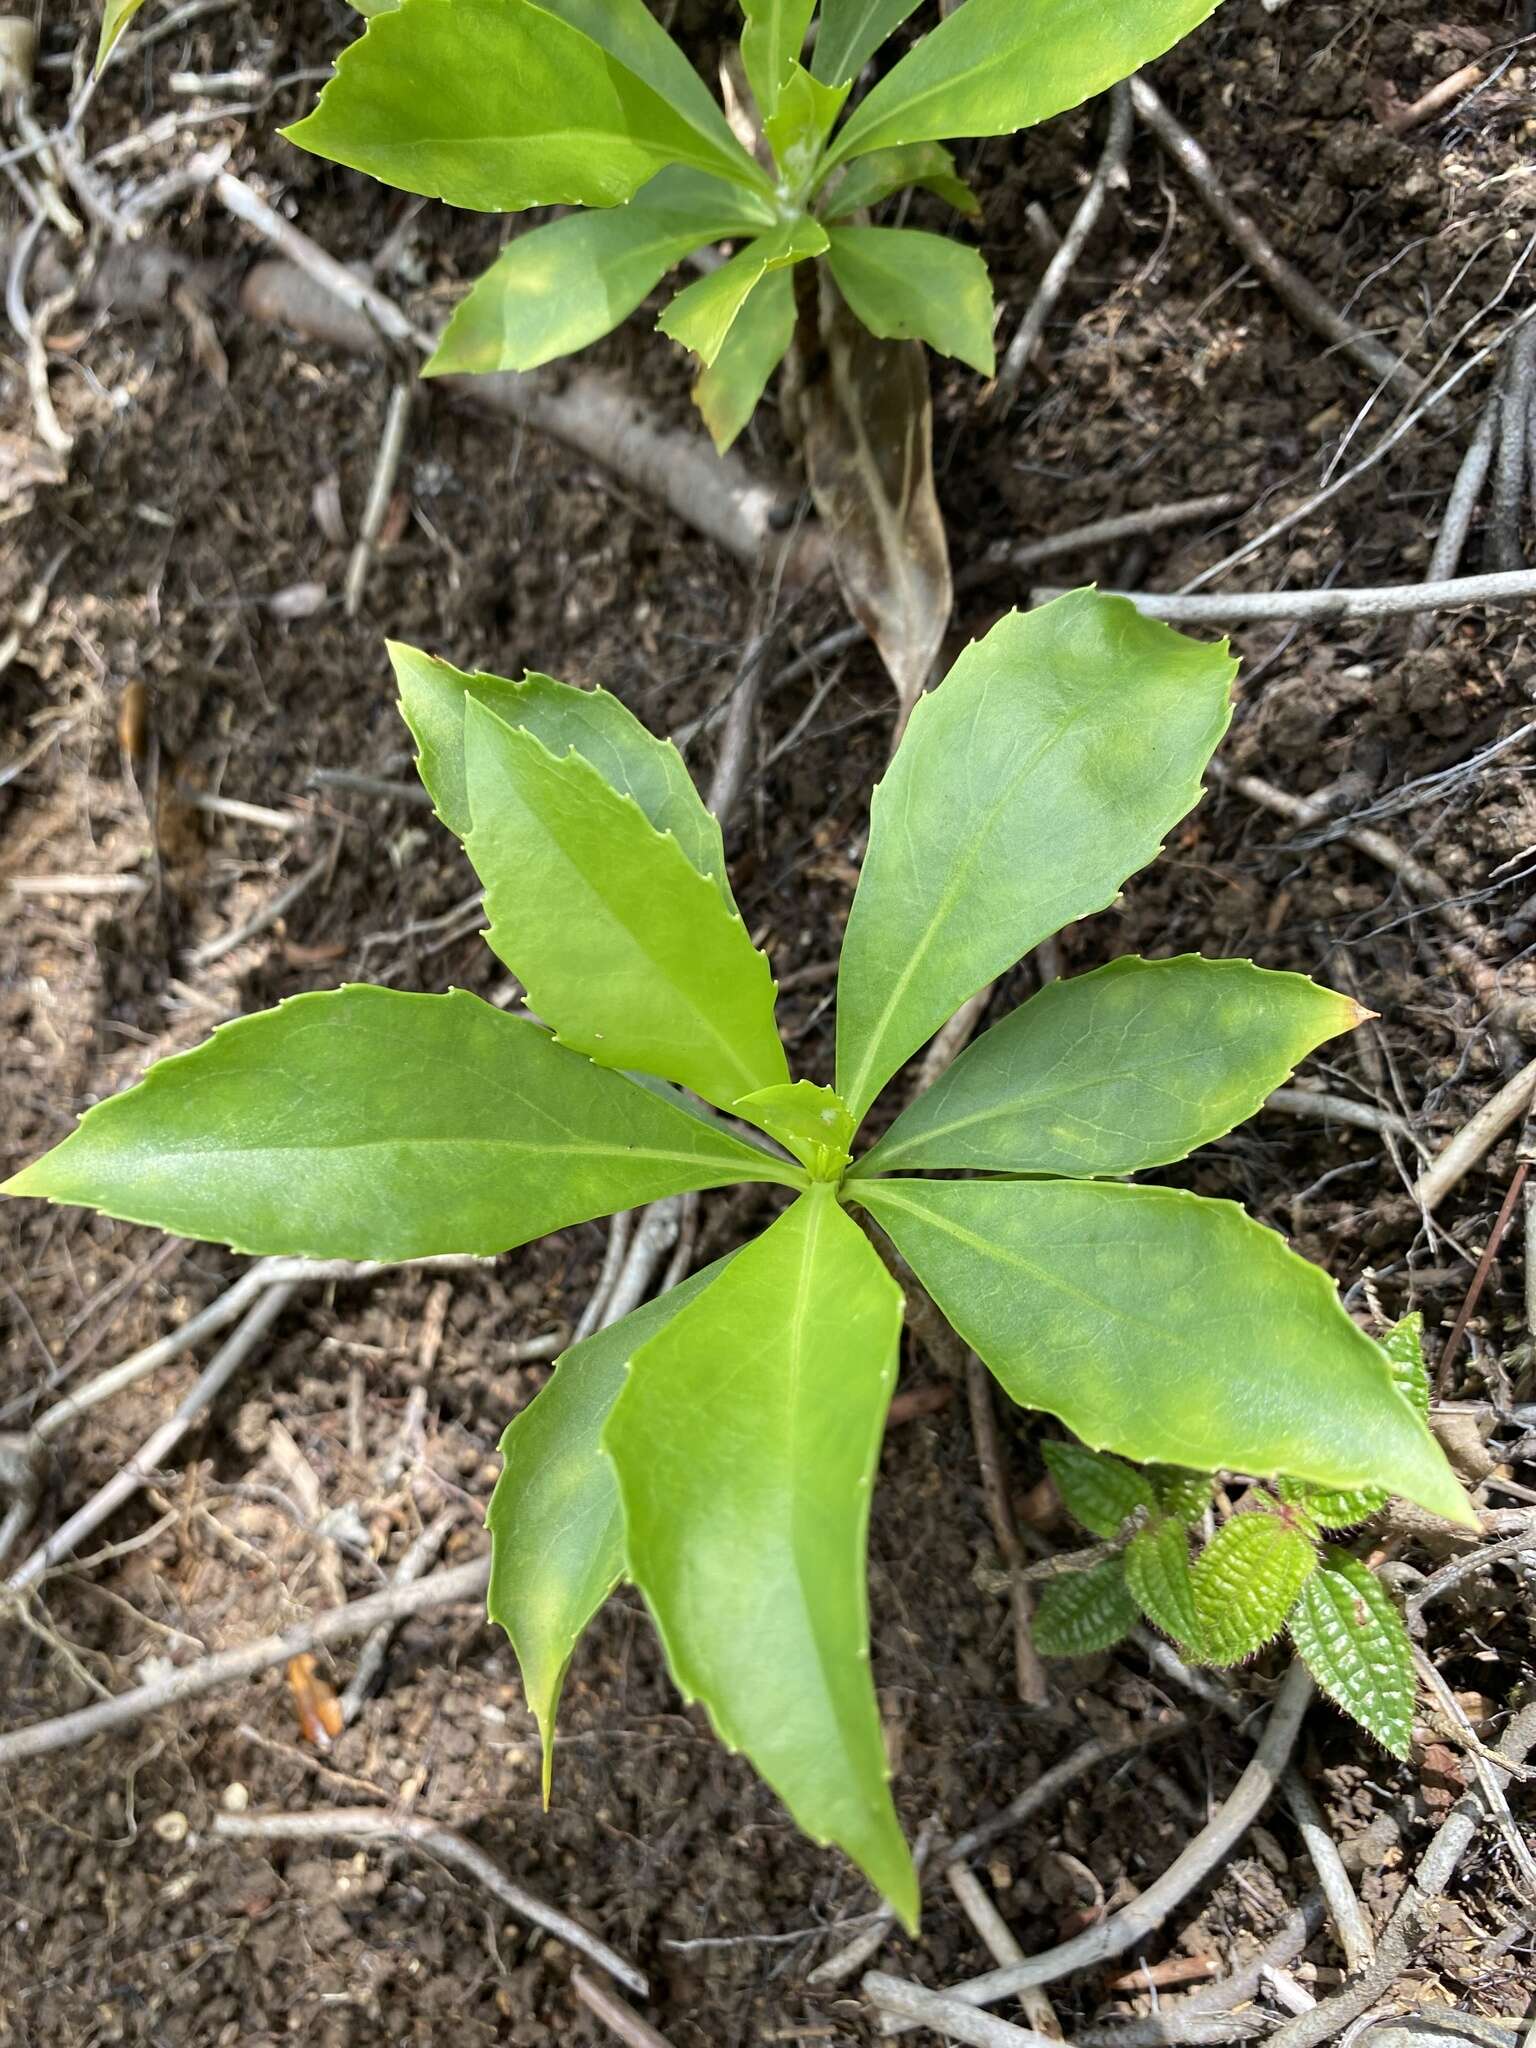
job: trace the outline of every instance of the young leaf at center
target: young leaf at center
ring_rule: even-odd
[[[833,1187],[820,1183],[741,1253],[708,1291],[637,1352],[604,1436],[623,1500],[628,1569],[654,1616],[675,1679],[686,1695],[703,1700],[723,1740],[746,1753],[809,1834],[850,1854],[912,1928],[919,1912],[916,1879],[891,1801],[881,1725],[869,1667],[865,1548],[872,1481],[895,1372],[902,1298],[868,1241],[838,1206]]]

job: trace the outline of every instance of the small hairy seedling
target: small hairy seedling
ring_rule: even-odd
[[[996,625],[922,702],[878,791],[839,968],[835,1088],[791,1078],[774,1020],[774,980],[733,905],[719,833],[678,757],[605,692],[466,674],[404,647],[392,654],[425,785],[484,883],[490,946],[524,985],[535,1022],[473,998],[344,986],[232,1023],[98,1108],[5,1192],[77,1203],[252,1252],[388,1259],[501,1252],[554,1230],[682,1191],[757,1181],[792,1198],[760,1237],[569,1352],[504,1438],[505,1470],[492,1502],[492,1615],[510,1631],[548,1756],[558,1698],[576,1640],[611,1588],[627,1576],[649,1604],[675,1677],[818,1840],[841,1844],[911,1924],[918,1890],[892,1801],[869,1655],[864,1557],[871,1488],[897,1362],[903,1296],[855,1214],[876,1224],[1016,1403],[1055,1415],[1095,1450],[1158,1463],[1144,1475],[1109,1459],[1079,1467],[1072,1496],[1092,1529],[1186,1527],[1218,1467],[1286,1482],[1265,1548],[1226,1529],[1185,1583],[1173,1541],[1127,1572],[1118,1557],[1053,1595],[1062,1647],[1089,1647],[1122,1634],[1139,1599],[1179,1636],[1230,1658],[1246,1647],[1205,1584],[1239,1588],[1249,1635],[1266,1619],[1249,1583],[1282,1585],[1299,1643],[1352,1711],[1376,1696],[1375,1583],[1343,1557],[1317,1564],[1311,1531],[1389,1489],[1464,1522],[1467,1502],[1389,1356],[1354,1325],[1327,1278],[1232,1203],[1126,1180],[1231,1129],[1316,1046],[1359,1020],[1354,1004],[1301,978],[1234,961],[1127,959],[1045,989],[983,1035],[861,1155],[855,1137],[883,1088],[962,1003],[1061,926],[1104,908],[1191,806],[1229,716],[1230,660],[1089,589]]]
[[[1390,1494],[1384,1486],[1339,1490],[1280,1474],[1269,1488],[1257,1486],[1190,1562],[1191,1534],[1212,1508],[1211,1474],[1136,1468],[1120,1459],[1070,1442],[1052,1442],[1043,1450],[1066,1509],[1091,1534],[1120,1543],[1119,1555],[1095,1560],[1047,1585],[1036,1618],[1036,1644],[1047,1655],[1076,1656],[1113,1646],[1142,1613],[1196,1661],[1225,1665],[1247,1658],[1285,1630],[1321,1689],[1397,1757],[1408,1755],[1415,1689],[1411,1641],[1389,1594],[1359,1559],[1321,1539],[1361,1523],[1384,1507]],[[1430,1386],[1422,1358],[1422,1318],[1415,1312],[1388,1330],[1381,1346],[1401,1396],[1427,1423]]]

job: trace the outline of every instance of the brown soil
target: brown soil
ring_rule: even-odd
[[[467,919],[420,931],[469,890],[458,849],[410,804],[309,787],[316,767],[408,776],[381,637],[405,637],[466,665],[604,681],[659,730],[686,725],[727,688],[765,595],[739,566],[563,447],[423,393],[412,424],[394,536],[355,623],[339,607],[347,544],[327,537],[325,498],[359,516],[394,372],[242,322],[225,290],[197,316],[59,315],[52,389],[77,443],[66,481],[11,485],[0,605],[52,584],[0,687],[0,827],[0,873],[148,876],[133,896],[10,895],[0,932],[1,1168],[59,1139],[80,1109],[238,1012],[351,978],[494,994],[503,977]],[[510,1649],[471,1611],[428,1616],[399,1633],[378,1698],[326,1755],[304,1742],[281,1674],[7,1778],[0,1788],[0,2037],[26,2048],[111,2044],[596,2043],[570,1999],[568,1955],[417,1855],[211,1841],[220,1805],[319,1807],[400,1799],[464,1829],[518,1878],[635,1955],[656,1981],[653,2016],[675,2046],[872,2039],[858,1996],[814,1993],[804,1976],[869,1899],[848,1865],[815,1849],[671,1688],[637,1599],[618,1597],[581,1648],[567,1695],[554,1812],[539,1812],[536,1755]],[[447,1557],[473,1555],[499,1433],[548,1368],[505,1366],[508,1345],[574,1320],[605,1242],[597,1226],[564,1232],[483,1272],[397,1275],[300,1298],[176,1471],[106,1532],[127,1553],[51,1580],[29,1628],[6,1623],[5,1721],[16,1726],[377,1585],[426,1517],[463,1505]],[[1145,137],[1049,331],[1050,371],[1003,420],[958,365],[935,365],[937,465],[957,562],[1115,510],[1230,488],[1254,508],[1234,522],[1052,566],[1048,577],[1175,587],[1312,489],[1371,395],[1360,375],[1285,315]],[[1490,340],[1530,288],[1487,310],[1536,227],[1532,53],[1515,5],[1229,5],[1157,77],[1247,203],[1317,286],[1424,366]],[[1354,813],[1429,775],[1445,778],[1384,822],[1474,905],[1513,987],[1536,935],[1529,746],[1474,760],[1532,718],[1530,612],[1448,615],[1415,653],[1406,626],[1250,631],[1229,763]],[[1338,838],[1307,848],[1237,795],[1214,794],[1110,913],[1064,937],[1071,971],[1127,951],[1244,954],[1355,988],[1381,1026],[1312,1063],[1319,1082],[1418,1111],[1436,1139],[1490,1095],[1510,1058],[1445,956],[1442,928]],[[1143,1722],[1166,1704],[1135,1651],[1058,1672],[1055,1710],[1031,1716],[1013,1698],[1010,1631],[961,1399],[890,1432],[871,1539],[875,1664],[908,1828],[984,1817],[1093,1730]],[[143,178],[212,141],[323,244],[433,319],[496,249],[502,223],[411,204],[281,142],[352,17],[259,1],[208,13],[111,69],[86,119],[92,151],[178,107],[185,133],[125,168]],[[1511,1137],[1454,1193],[1432,1236],[1372,1134],[1269,1114],[1169,1177],[1247,1202],[1372,1308],[1423,1311],[1437,1353],[1515,1166]],[[74,1213],[5,1205],[0,1240],[0,1427],[23,1424],[48,1378],[105,1364],[186,1318],[240,1270],[224,1252]],[[755,777],[732,844],[738,895],[781,975],[834,958],[891,714],[881,674],[859,654],[812,712],[802,739]],[[1001,1844],[986,1872],[1022,1944],[1038,1949],[1146,1885],[1235,1779],[1247,1740],[1202,1717],[1188,1734],[1095,1777]],[[1490,381],[1483,370],[1368,480],[1231,578],[1264,587],[1413,580]],[[1401,1768],[1318,1708],[1300,1758],[1384,1915],[1466,1768],[1435,1733]],[[962,152],[986,198],[985,246],[1011,333],[1040,276],[1029,203],[1064,227],[1100,144],[1091,113]],[[1514,2017],[1530,2000],[1531,1936],[1497,1944],[1514,1896],[1493,1835],[1471,1854],[1401,1996]],[[1312,1880],[1290,1817],[1278,1809],[1145,1953],[1248,1957]],[[1439,1611],[1433,1647],[1452,1686],[1498,1713],[1531,1674],[1531,1616],[1497,1570]],[[186,1359],[81,1422],[49,1476],[40,1525],[50,1528],[119,1466],[195,1376]],[[1495,1263],[1445,1394],[1473,1402],[1532,1398],[1518,1232]],[[921,1944],[891,1941],[892,1964],[942,1984],[988,1960],[944,1884],[931,1886]],[[602,349],[667,417],[687,418],[684,368],[639,317]],[[256,250],[220,211],[180,198],[155,232],[231,279]],[[1373,112],[1385,87],[1406,101],[1473,58],[1493,75],[1477,96],[1398,140]],[[290,1442],[329,1511],[352,1506],[368,1538],[361,1555],[324,1541],[279,1501]],[[91,10],[73,0],[43,26],[40,118],[60,118]],[[322,851],[330,863],[278,926],[200,970],[188,950],[240,924]],[[785,998],[796,1058],[819,1079],[831,1069],[828,989],[813,983]],[[293,837],[187,809],[166,792],[180,784],[305,813]],[[171,74],[254,67],[275,82],[258,112],[172,92]],[[1097,1977],[1055,1988],[1064,2026],[1147,2008]],[[39,454],[15,354],[1,452],[20,471]],[[130,685],[149,686],[153,745],[129,774],[116,727]],[[415,1388],[425,1391],[425,1460],[404,1482],[387,1476]],[[766,697],[764,754],[816,701],[805,681]],[[1019,594],[1004,581],[961,605],[957,645]],[[808,645],[838,617],[822,593],[798,604],[789,644]],[[1023,1418],[1006,1444],[1021,1500],[1041,1470]],[[705,52],[728,10],[689,0],[678,23]],[[771,411],[745,444],[760,468],[784,459]],[[704,1229],[717,1245],[749,1218],[715,1198]],[[1535,1499],[1503,1463],[1488,1501]],[[1243,1676],[1256,1703],[1273,1689],[1274,1658]],[[1341,1960],[1327,1932],[1307,1952],[1324,1974]]]

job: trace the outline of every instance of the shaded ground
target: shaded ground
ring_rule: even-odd
[[[122,896],[8,892],[0,925],[0,1168],[55,1142],[81,1108],[232,1014],[348,978],[497,994],[505,979],[466,917],[412,932],[463,901],[471,880],[448,838],[408,803],[309,789],[316,766],[402,777],[408,760],[379,640],[390,633],[474,665],[604,681],[659,730],[687,726],[727,690],[763,596],[739,567],[564,448],[424,395],[412,423],[394,537],[353,623],[337,603],[348,548],[326,534],[330,495],[356,521],[381,431],[391,372],[245,324],[216,292],[205,318],[65,316],[54,325],[56,405],[78,442],[66,481],[10,496],[0,599],[10,609],[68,549],[0,687],[1,836],[0,874],[143,877]],[[798,1839],[778,1805],[676,1700],[634,1597],[619,1597],[582,1647],[569,1691],[554,1813],[539,1814],[534,1751],[510,1651],[468,1611],[402,1630],[380,1695],[326,1757],[304,1744],[280,1675],[6,1780],[0,1788],[0,2037],[27,2045],[596,2041],[568,2000],[568,1958],[419,1857],[212,1843],[220,1804],[313,1806],[401,1797],[474,1835],[514,1874],[636,1955],[659,1981],[655,2015],[675,2046],[868,2038],[859,2001],[804,1988],[831,1925],[869,1903],[849,1868]],[[508,1346],[575,1320],[605,1242],[594,1225],[469,1273],[400,1275],[300,1298],[160,1494],[112,1523],[131,1552],[47,1584],[43,1630],[7,1627],[6,1720],[56,1713],[154,1661],[244,1639],[378,1583],[425,1518],[462,1506],[446,1556],[473,1555],[499,1433],[548,1368],[505,1366]],[[957,562],[1115,510],[1230,488],[1253,508],[1229,524],[1063,563],[1049,575],[1171,589],[1273,519],[1381,431],[1367,382],[1294,324],[1217,235],[1188,189],[1145,138],[1049,332],[1050,370],[1004,420],[958,366],[935,366],[940,482]],[[1320,288],[1425,368],[1493,339],[1530,286],[1488,311],[1536,227],[1536,98],[1515,7],[1231,5],[1156,76],[1243,198]],[[1527,745],[1475,761],[1533,716],[1531,612],[1447,616],[1415,653],[1406,626],[1250,631],[1228,763],[1348,812],[1470,763],[1385,823],[1476,907],[1514,986],[1536,929],[1526,872],[1536,837]],[[1071,972],[1125,951],[1243,954],[1354,987],[1382,1024],[1312,1063],[1329,1088],[1408,1111],[1433,1143],[1501,1082],[1506,1061],[1426,914],[1347,844],[1304,848],[1238,795],[1214,793],[1115,909],[1063,940]],[[1061,1672],[1057,1711],[1030,1717],[1012,1698],[1011,1642],[962,1401],[891,1431],[872,1531],[875,1661],[905,1822],[957,1827],[991,1811],[1093,1729],[1146,1724],[1165,1704],[1134,1653]],[[499,222],[418,209],[279,141],[352,19],[341,5],[216,10],[113,67],[86,121],[96,150],[176,106],[189,121],[135,176],[212,141],[328,248],[434,319],[498,246]],[[1168,1178],[1239,1198],[1386,1315],[1422,1307],[1437,1352],[1514,1168],[1512,1137],[1454,1194],[1433,1239],[1375,1134],[1271,1113]],[[834,959],[891,716],[886,685],[867,656],[770,693],[732,858],[744,912],[783,976]],[[226,1286],[239,1261],[107,1221],[9,1206],[0,1217],[0,1401],[23,1422],[46,1377],[83,1375],[179,1322]],[[1246,1761],[1246,1740],[1201,1717],[1192,1731],[1084,1784],[1000,1846],[987,1875],[1026,1950],[1047,1945],[1161,1870]],[[1412,581],[1490,382],[1482,370],[1364,483],[1227,580],[1230,587]],[[1342,1837],[1363,1835],[1367,1905],[1386,1910],[1465,1768],[1438,1737],[1400,1769],[1319,1708],[1300,1758]],[[988,210],[983,236],[1011,333],[1043,267],[1027,205],[1064,227],[1100,144],[1096,117],[967,151]],[[1509,2017],[1524,2010],[1533,1962],[1492,1836],[1473,1853],[1404,1993]],[[1312,1881],[1292,1822],[1278,1810],[1148,1952],[1244,1957]],[[1439,1612],[1435,1653],[1476,1717],[1530,1679],[1531,1615],[1498,1571]],[[1471,1401],[1533,1397],[1518,1234],[1496,1262],[1446,1393]],[[67,1436],[41,1511],[50,1527],[115,1470],[192,1381],[183,1359]],[[131,683],[148,684],[161,778],[305,815],[291,836],[166,804],[147,826],[153,759],[125,773],[118,714]],[[933,1885],[920,1953],[893,1941],[895,1964],[942,1983],[987,1960],[945,1886]],[[688,414],[683,366],[638,318],[604,349],[670,418]],[[160,223],[166,242],[235,274],[254,247],[221,213],[182,199]],[[1492,82],[1401,140],[1372,109],[1483,58]],[[330,861],[278,926],[203,969],[190,950],[240,924],[322,852]],[[355,1506],[372,1556],[338,1551],[273,1496],[308,1466],[324,1509]],[[59,119],[89,11],[75,4],[44,24],[39,117]],[[813,980],[785,998],[795,1056],[819,1079],[831,1071],[829,989]],[[277,83],[257,112],[172,88],[173,75],[255,67]],[[1058,1989],[1066,2029],[1138,2004],[1079,1978]],[[961,601],[956,645],[1022,593],[1005,578]],[[1010,1426],[1011,1475],[1023,1500],[1041,1470],[1028,1428]],[[815,594],[790,619],[786,654],[837,621]],[[705,1248],[746,1220],[716,1197],[705,1202]],[[24,383],[8,360],[9,430],[31,439]],[[784,458],[771,411],[747,444],[761,468]],[[392,1477],[411,1441],[413,1389],[425,1392],[422,1460]],[[687,5],[681,19],[705,49],[724,12]],[[1506,1462],[1489,1502],[1530,1499]],[[1325,1973],[1341,1960],[1326,1934],[1308,1952]]]

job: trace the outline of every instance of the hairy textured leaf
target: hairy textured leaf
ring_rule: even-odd
[[[1365,1566],[1346,1552],[1329,1550],[1320,1569],[1307,1580],[1288,1619],[1292,1642],[1321,1689],[1395,1756],[1406,1759],[1410,1749],[1415,1691],[1412,1648],[1404,1623],[1389,1593]]]
[[[1130,956],[1068,981],[1054,981],[973,1044],[898,1121],[860,1165],[861,1172],[942,1168],[1041,1173],[1074,1177],[1118,1176],[1178,1159],[1246,1119],[1316,1045],[1355,1026],[1362,1014],[1356,1004],[1298,975],[1261,970],[1247,961],[1212,961],[1189,955],[1156,962]]]
[[[830,228],[828,261],[838,286],[854,315],[877,337],[888,340],[919,340],[990,377],[995,368],[993,295],[985,262],[975,249],[928,232],[887,227],[845,226]]]
[[[924,143],[875,152],[857,159],[845,168],[822,211],[827,219],[840,219],[860,209],[871,208],[898,191],[914,186],[929,190],[968,217],[980,217],[981,203],[958,171],[952,153],[940,143]]]
[[[962,654],[943,683],[918,704],[896,757],[873,797],[869,844],[846,935],[837,987],[838,1087],[859,1119],[892,1074],[965,1000],[1060,926],[1107,906],[1125,879],[1157,853],[1162,836],[1199,799],[1199,776],[1227,725],[1233,664],[1222,645],[1205,646],[1141,617],[1129,603],[1085,588],[1028,614],[1011,614]]]
[[[1194,1566],[1191,1577],[1198,1632],[1195,1638],[1204,1661],[1230,1665],[1256,1652],[1279,1633],[1305,1582],[1318,1566],[1317,1548],[1310,1535],[1273,1512],[1241,1512],[1223,1525]]]
[[[1048,1580],[1038,1596],[1032,1630],[1035,1645],[1042,1655],[1053,1657],[1081,1657],[1110,1648],[1122,1639],[1135,1624],[1139,1613],[1128,1589],[1121,1559],[1111,1558],[1084,1571],[1066,1573]]]
[[[1398,1388],[1423,1419],[1429,1420],[1431,1390],[1422,1350],[1423,1315],[1416,1311],[1402,1318],[1385,1333],[1381,1342]]]
[[[583,690],[534,673],[517,682],[484,673],[468,674],[404,644],[389,641],[388,650],[399,688],[401,711],[419,747],[417,769],[441,820],[461,840],[471,828],[464,762],[465,703],[471,697],[509,725],[528,731],[557,757],[573,751],[583,756],[613,789],[633,799],[658,832],[671,833],[692,865],[714,882],[728,905],[731,901],[719,821],[705,807],[674,744],[653,735],[617,698],[603,689]]]
[[[1054,1413],[1091,1447],[1197,1468],[1301,1473],[1324,1485],[1386,1484],[1433,1511],[1468,1524],[1470,1508],[1437,1443],[1394,1387],[1381,1351],[1349,1320],[1329,1279],[1234,1204],[1163,1188],[1071,1181],[875,1181],[851,1184],[961,1335],[980,1353],[1016,1403]]]
[[[392,1260],[451,1252],[491,1255],[575,1223],[674,1193],[750,1180],[797,1182],[797,1171],[654,1093],[555,1044],[545,1032],[461,991],[437,997],[357,985],[305,996],[220,1027],[202,1047],[156,1064],[138,1086],[95,1107],[61,1145],[13,1178],[0,1192],[87,1205],[112,1215],[253,1253]]]
[[[712,882],[695,870],[672,835],[659,833],[632,798],[615,791],[581,754],[556,758],[532,732],[514,729],[471,696],[465,709],[465,771],[473,825],[465,848],[486,889],[490,945],[527,987],[531,1007],[572,1047],[604,1066],[635,1069],[676,1082],[719,1106],[790,1078],[773,1017],[774,983],[766,960]]]
[[[604,1435],[623,1501],[628,1569],[656,1619],[674,1678],[687,1696],[703,1700],[722,1739],[746,1753],[810,1835],[842,1846],[912,1926],[919,1910],[916,1877],[892,1807],[878,1710],[869,1668],[865,1551],[870,1491],[896,1366],[902,1297],[868,1242],[822,1183],[744,1250],[704,1296],[638,1352]]]
[[[804,1079],[758,1092],[739,1101],[736,1110],[785,1146],[818,1180],[835,1180],[849,1161],[848,1147],[853,1134],[851,1117],[833,1090]]]
[[[550,1380],[508,1426],[499,1445],[504,1464],[486,1515],[492,1550],[487,1614],[506,1631],[517,1655],[526,1701],[541,1734],[544,1802],[549,1804],[556,1712],[573,1649],[588,1624],[623,1574],[623,1524],[616,1482],[599,1440],[634,1352],[690,1305],[726,1267],[720,1260],[670,1291],[572,1346],[562,1355]]]
[[[1032,125],[1100,93],[1166,51],[1213,12],[1218,0],[1119,0],[1110,8],[1095,0],[969,0],[929,33],[865,97],[840,135],[833,154],[839,160],[878,148],[927,140],[998,135]]]
[[[767,274],[823,252],[828,244],[825,230],[813,219],[801,218],[758,236],[731,259],[681,290],[664,310],[657,323],[663,333],[694,352],[707,367],[717,359],[745,302]]]
[[[1168,1465],[1153,1464],[1147,1467],[1147,1476],[1153,1487],[1160,1507],[1165,1515],[1191,1525],[1200,1519],[1211,1504],[1212,1478],[1211,1474]]]
[[[1054,1479],[1068,1513],[1093,1534],[1106,1540],[1117,1536],[1126,1519],[1139,1508],[1156,1508],[1157,1502],[1151,1486],[1138,1470],[1116,1458],[1067,1441],[1046,1441],[1042,1446],[1043,1457]]]
[[[693,386],[693,398],[718,452],[724,454],[748,423],[773,374],[789,350],[795,327],[794,281],[789,268],[768,271],[745,300],[712,364],[702,368]]]
[[[871,633],[906,714],[924,687],[943,643],[953,599],[947,542],[933,481],[931,404],[927,360],[916,342],[880,342],[855,318],[829,278],[821,278],[817,312],[807,305],[796,341],[798,368],[798,422],[811,494],[830,539],[837,578],[850,612]]]
[[[700,245],[743,232],[758,233],[773,216],[751,193],[700,173],[676,167],[659,173],[628,205],[570,215],[518,236],[462,298],[423,374],[428,376],[529,370],[583,348],[610,332],[635,310],[669,270]]]
[[[1180,1519],[1163,1518],[1136,1533],[1123,1555],[1126,1584],[1138,1606],[1162,1631],[1197,1657],[1204,1656],[1202,1626],[1196,1603],[1190,1562],[1188,1529]]]
[[[809,191],[824,143],[848,95],[848,85],[829,86],[818,81],[797,62],[792,68],[778,98],[776,109],[764,123],[764,132],[782,179],[796,195]]]
[[[815,75],[823,80],[839,82],[853,79],[888,36],[913,12],[919,0],[822,0],[813,64]]]
[[[746,23],[741,40],[742,59],[761,115],[765,121],[774,115],[784,85],[801,54],[816,0],[742,0]]]
[[[396,186],[475,210],[506,211],[557,203],[609,206],[622,203],[666,165],[678,162],[762,191],[766,180],[724,127],[695,125],[676,98],[659,90],[563,15],[586,17],[598,5],[552,7],[528,0],[404,0],[400,8],[374,17],[360,40],[343,52],[314,112],[284,132],[295,144]],[[643,0],[621,0],[618,16],[645,15]]]

